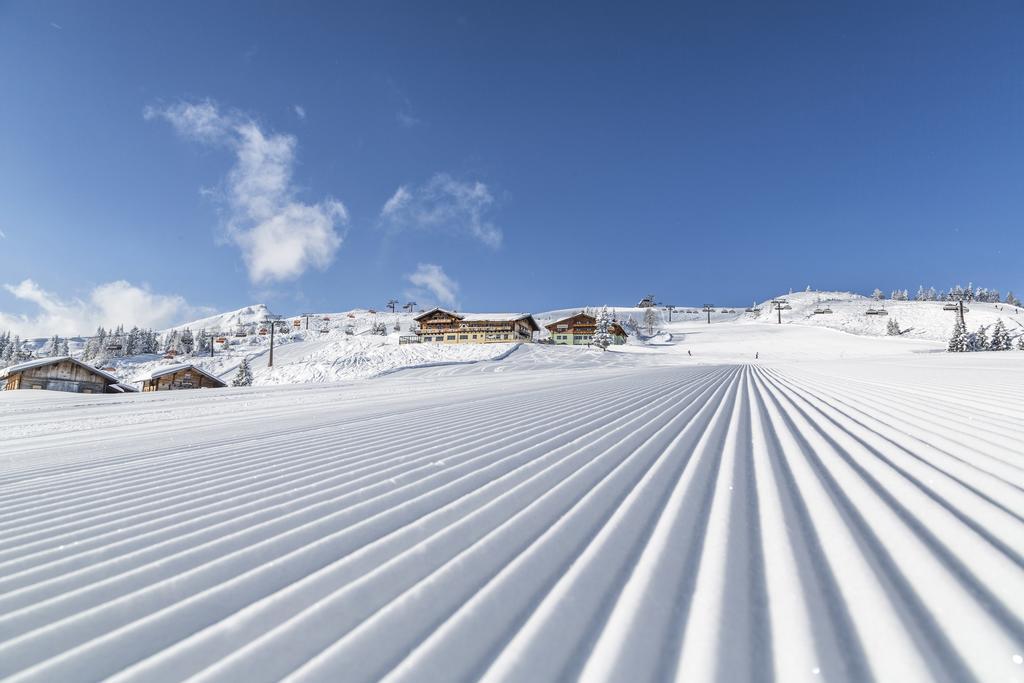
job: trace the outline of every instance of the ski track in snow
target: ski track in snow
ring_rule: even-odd
[[[943,372],[866,363],[625,367],[630,354],[607,354],[607,365],[584,373],[545,367],[542,354],[529,352],[513,363],[417,370],[354,386],[281,387],[136,397],[120,402],[115,417],[96,398],[71,397],[45,412],[33,395],[0,410],[0,431],[31,421],[41,428],[35,437],[0,445],[0,676],[13,681],[112,680],[492,681],[1011,680],[1024,678],[1024,575],[1024,396],[1019,369],[976,381],[977,370],[950,366]],[[48,434],[44,427],[105,417],[109,421],[63,434]]]

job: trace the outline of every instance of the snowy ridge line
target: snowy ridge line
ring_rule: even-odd
[[[893,397],[897,390],[888,387],[876,394],[868,393],[866,399],[863,391],[850,391],[847,384],[836,384],[816,379],[814,385],[844,390],[845,396],[834,399],[837,403],[859,407],[876,428],[883,425],[901,436],[910,436],[926,444],[936,446],[940,444],[960,460],[970,459],[972,467],[989,471],[1016,488],[1024,487],[1024,471],[1019,467],[1020,458],[1012,456],[1014,452],[1024,452],[1024,443],[1020,438],[1024,423],[1015,431],[1012,424],[1004,420],[993,420],[990,415],[976,407],[981,400],[956,403],[934,399],[930,403],[939,403],[939,410],[909,411],[903,407],[910,401],[904,396],[897,402]],[[936,413],[940,415],[955,415],[957,420],[966,419],[981,429],[970,432],[951,427],[949,420],[942,421],[931,416]],[[885,410],[871,415],[869,409],[883,406]],[[1019,449],[1006,449],[1006,441],[1019,445]],[[992,433],[1003,438],[1003,442],[995,441],[990,437]],[[900,422],[904,427],[895,427],[894,421]]]
[[[143,520],[143,524],[132,524],[133,520],[126,510],[119,508],[115,514],[107,515],[113,519],[107,526],[114,526],[117,536],[132,535],[134,543],[151,542],[147,536],[137,536],[138,532],[145,528],[147,521],[151,527],[152,523],[148,518]],[[159,508],[163,515],[154,515],[158,520],[162,519],[165,533],[181,533],[182,527],[176,524],[168,524],[174,519],[173,508],[178,506],[186,511],[189,518],[195,517],[204,507],[199,504],[201,499],[191,498],[177,505],[165,505]],[[326,481],[319,472],[310,472],[307,459],[302,465],[303,478],[298,479],[288,478],[288,483],[278,487],[291,492],[293,496],[302,491],[301,483],[305,480],[314,479],[321,487]],[[275,468],[275,477],[263,480],[264,486],[258,498],[254,498],[262,508],[273,500],[274,487],[270,485],[273,481],[282,477],[282,467]],[[94,524],[91,530],[93,536],[88,543],[75,543],[75,552],[83,552],[100,540],[105,540],[108,535],[103,533],[103,528]],[[235,516],[239,508],[241,491],[235,490],[229,498],[233,504],[229,509],[224,510],[221,514]],[[35,559],[36,554],[24,554],[32,548],[22,546],[4,554],[22,553],[18,564],[24,564],[26,560]],[[64,542],[65,538],[47,536],[36,545],[42,544],[44,548],[53,548],[54,544]],[[17,578],[12,574],[0,580],[0,591],[7,582]],[[14,567],[9,563],[0,563],[0,567],[6,572],[14,572]],[[51,551],[48,555],[61,555],[66,563],[69,556],[63,551]],[[362,486],[372,482],[362,476],[354,482]],[[205,527],[215,520],[209,517],[204,517],[201,521]],[[419,460],[433,458],[432,452],[427,451]],[[390,477],[394,477],[396,470],[393,466],[385,474]],[[458,441],[449,441],[446,447],[459,446]],[[361,464],[364,471],[372,459],[368,459]],[[74,538],[77,529],[72,531],[68,541]],[[251,476],[251,473],[242,471],[237,474]],[[407,464],[403,463],[403,467],[414,465],[416,460]],[[343,467],[338,474],[344,474],[347,468]],[[208,487],[203,493],[211,493]],[[101,515],[93,519],[101,519],[105,516]],[[539,410],[546,410],[543,405]],[[242,520],[234,519],[236,523]]]
[[[180,591],[181,589],[180,584],[183,580],[182,575],[176,575],[174,582],[179,585],[175,587],[175,598],[180,598]],[[59,641],[56,641],[53,637],[52,628],[46,631],[50,631],[45,635],[47,642],[52,644],[57,645]],[[15,645],[17,642],[17,640],[7,643],[4,647],[0,648],[7,652],[10,648],[9,646]],[[658,393],[664,393],[668,391],[671,391],[672,387],[671,386],[667,388],[663,387],[659,387],[657,390]],[[595,418],[594,416],[587,416],[593,423],[595,420],[599,421],[604,417],[599,415]],[[117,607],[117,605],[105,605],[100,609],[105,609],[105,611],[111,611],[110,607]],[[248,544],[246,544],[246,549],[245,553],[250,555],[254,554]],[[313,537],[309,538],[318,538],[323,536],[322,533],[318,533]],[[124,582],[122,578],[122,581],[118,582],[119,586],[124,587]],[[6,654],[4,657],[0,658],[0,660],[7,660]],[[265,552],[263,557],[259,558],[261,560],[265,560]],[[250,536],[252,532],[252,529],[248,529]],[[622,413],[622,409],[617,409],[618,412]],[[476,472],[478,479],[479,471]],[[118,615],[123,617],[123,613]],[[68,643],[63,643],[66,647]],[[471,477],[474,475],[470,474],[469,476]],[[319,526],[323,526],[322,522]],[[591,427],[595,426],[592,423]],[[437,474],[433,476],[436,478]],[[451,478],[452,474],[448,477]],[[553,431],[559,431],[558,429]],[[24,616],[23,614],[18,616]],[[491,449],[486,449],[489,451]],[[214,585],[217,583],[215,581]]]
[[[359,625],[343,606],[352,594],[366,594],[367,584],[380,583],[390,584],[392,579],[401,578],[403,582],[417,582],[438,563],[445,563],[430,576],[453,577],[448,569],[452,563],[446,551],[438,556],[434,551],[424,558],[418,549],[413,548],[342,590],[321,597],[318,586],[297,586],[287,589],[287,597],[268,602],[261,610],[285,611],[285,616],[299,606],[312,603],[311,607],[210,669],[205,677],[220,679],[233,676],[236,669],[240,672],[261,671],[260,676],[274,677],[288,671],[288,666],[301,664],[301,659],[294,659],[299,653],[289,648],[291,665],[266,656],[266,647],[282,639],[293,640],[296,628],[305,629],[310,619],[319,624],[328,619],[334,626],[328,630],[337,633],[340,624],[353,629]],[[523,515],[527,512],[515,512],[526,502],[518,500],[524,489],[543,491],[564,472],[569,464],[584,462],[587,454],[577,448],[568,452],[564,459],[546,468],[495,499],[487,497],[483,508],[436,533],[427,543],[444,547],[456,543],[458,548],[467,547],[475,552],[475,565],[482,561],[496,563],[497,558],[515,550],[487,540],[504,529],[515,535],[525,530],[518,527],[509,530],[508,515]],[[359,609],[381,610],[395,589],[388,585],[381,593],[371,595],[373,604]],[[343,560],[330,569],[331,573],[321,579],[319,583],[340,572],[347,572],[350,562]],[[306,643],[300,648],[309,656],[315,655],[316,650]],[[499,528],[480,539],[480,535],[492,528],[495,523]],[[314,637],[323,645],[325,636],[320,634]],[[431,564],[427,568],[421,564],[425,558]],[[413,593],[422,595],[422,590],[411,588]],[[515,508],[508,509],[509,503],[515,503]],[[579,490],[580,484],[573,484],[574,489]],[[354,672],[347,667],[347,676]],[[596,468],[592,465],[584,465],[592,470]],[[153,671],[146,668],[147,677]],[[318,591],[309,595],[312,588]],[[187,661],[194,661],[190,654]],[[464,583],[459,577],[456,583]],[[533,505],[542,505],[538,500]]]
[[[388,680],[586,681],[649,680],[1006,680],[1021,671],[1011,658],[1024,641],[1024,489],[1021,484],[1024,396],[996,378],[993,392],[963,391],[955,376],[902,375],[899,369],[861,365],[837,368],[734,365],[609,369],[595,373],[533,373],[516,380],[488,372],[443,380],[458,398],[434,406],[428,378],[421,389],[384,381],[349,400],[295,405],[290,391],[262,396],[261,419],[278,419],[279,434],[254,433],[248,416],[225,414],[222,425],[142,452],[131,440],[115,440],[79,459],[59,460],[96,437],[88,431],[68,433],[60,454],[0,464],[0,675],[18,681],[108,677],[114,680]],[[211,397],[189,398],[177,426],[198,424]]]
[[[967,656],[998,644],[1004,652],[1013,649],[1012,630],[1007,630],[970,597],[969,588],[983,585],[977,576],[961,577],[942,564],[948,557],[940,545],[919,535],[925,526],[903,511],[899,511],[893,497],[883,496],[878,483],[869,479],[850,462],[854,454],[860,454],[861,448],[842,448],[828,437],[840,436],[834,429],[826,432],[807,420],[792,403],[777,384],[765,380],[766,395],[790,430],[797,435],[806,459],[790,458],[786,461],[800,464],[834,500],[835,510],[845,518],[839,529],[854,542],[872,548],[869,581],[853,590],[863,597],[866,591],[879,591],[878,597],[900,608],[888,624],[874,616],[874,628],[859,627],[858,634],[865,643],[865,656],[889,671],[905,670],[907,677],[914,677],[914,671],[930,670],[933,676],[967,680],[978,673],[968,670]],[[941,613],[926,609],[917,586],[926,586],[954,603]],[[991,553],[982,558],[971,558],[972,572],[981,572]],[[906,656],[907,647],[922,654],[920,663]],[[846,600],[852,609],[873,602]],[[821,534],[820,538],[827,543],[836,536]],[[954,643],[947,635],[957,632],[958,640]],[[1018,574],[1004,589],[1020,579]],[[962,630],[969,624],[970,637]],[[1010,610],[1011,600],[1004,604]]]
[[[166,460],[166,465],[152,469],[152,465],[160,463],[170,453],[177,454],[178,446],[156,448],[124,459],[132,472],[143,464],[151,467],[140,477],[153,478],[155,474],[165,483],[175,483],[166,477],[167,473],[195,462],[200,462],[209,457],[209,452],[231,445],[231,456],[218,458],[218,467],[204,468],[207,473],[222,470],[230,474],[238,462],[254,461],[253,457],[245,453],[246,447],[259,446],[269,441],[265,435],[243,436],[221,439],[194,450],[188,455]],[[23,487],[36,495],[29,497],[23,506],[41,510],[34,498],[53,500],[55,494],[83,503],[83,507],[90,507],[91,501],[83,499],[75,487],[95,492],[95,499],[105,499],[106,491],[103,487],[96,488],[96,481],[109,482],[111,474],[125,466],[121,463],[110,466],[83,464],[77,468],[86,470],[85,477],[76,477],[73,484],[66,481],[66,473],[59,469],[54,475],[58,483],[46,488],[40,487],[36,477]],[[330,422],[320,422],[314,427],[300,427],[276,432],[270,442],[278,445],[289,442],[293,437],[304,435],[302,442],[291,442],[305,446],[307,441],[321,438],[317,432],[344,429],[346,437],[358,440],[373,432],[377,432],[395,418],[391,415],[370,417],[365,419],[337,419]],[[417,419],[428,421],[427,427],[435,418],[431,414],[441,417],[452,410],[449,406],[424,408],[420,406],[416,411]],[[0,499],[11,513],[9,517],[17,521],[18,526],[28,519],[10,500],[18,499]],[[469,409],[462,408],[461,412],[468,417],[487,412],[487,407]],[[109,485],[110,490],[125,491],[125,481],[118,481]],[[56,500],[49,507],[68,509],[62,501]],[[357,432],[348,429],[354,424],[360,428]],[[193,477],[186,468],[183,477]],[[265,459],[279,462],[276,455]],[[427,413],[426,417],[420,418],[421,413]]]
[[[894,499],[905,503],[921,498],[921,506],[929,509],[905,517],[944,521],[942,525],[953,547],[970,548],[979,536],[1014,564],[1024,567],[1024,538],[1019,535],[1020,525],[1024,519],[1006,506],[981,493],[978,487],[965,480],[971,477],[957,478],[945,472],[949,467],[949,454],[926,446],[915,453],[901,445],[899,441],[887,438],[873,429],[868,429],[854,438],[856,419],[837,409],[817,395],[778,377],[775,384],[805,406],[804,411],[821,424],[834,424],[845,441],[855,438],[874,457],[864,460],[864,472],[871,468],[892,483]],[[1018,509],[1024,509],[1024,495],[1018,495],[1015,503]],[[951,520],[941,520],[946,515],[955,515],[961,524],[953,524]],[[1004,586],[1013,575],[1011,571],[1000,578]],[[987,548],[973,547],[974,552],[983,553]],[[921,487],[920,481],[928,481],[930,488]],[[963,534],[967,527],[973,534]],[[989,582],[1000,582],[991,576]]]
[[[297,480],[287,477],[287,473],[280,463],[276,462],[260,466],[264,470],[273,470],[274,477],[262,480],[262,500],[266,501],[272,487],[267,486],[277,479],[285,478],[290,484],[291,490],[296,491],[301,490],[296,488]],[[114,522],[119,531],[129,531],[131,518],[123,507],[114,506],[116,511],[113,516]],[[308,454],[299,465],[292,467],[302,467],[303,479],[308,479],[320,477],[320,471],[310,471]],[[210,487],[210,482],[196,480],[193,475],[185,475],[193,477],[192,481],[197,481],[196,485],[192,487],[203,492],[208,498],[217,490]],[[52,534],[58,531],[58,528],[49,527],[49,534],[45,537],[50,546],[65,539],[58,537],[53,537]],[[102,519],[105,515],[95,515],[94,513],[103,511],[103,507],[90,507],[89,511],[93,520]],[[199,508],[195,507],[199,499],[189,498],[187,508],[193,515]],[[164,505],[160,508],[165,515],[172,510],[167,504],[171,503],[171,499],[162,498]],[[373,463],[374,458],[367,458],[360,461],[361,468],[365,469]],[[233,472],[240,476],[252,476],[253,472],[242,469]],[[459,440],[455,440],[448,443],[448,447],[459,446]],[[363,454],[355,451],[348,459],[356,458]],[[234,490],[232,499],[237,501],[239,490]],[[134,495],[130,496],[133,503],[138,503],[139,499]],[[187,489],[177,489],[176,494],[187,493]],[[7,572],[11,569],[8,565],[0,564]],[[548,406],[542,405],[537,409],[543,412]],[[61,514],[66,514],[70,508],[64,507]],[[20,552],[24,552],[25,547],[16,548]],[[343,473],[347,470],[343,467],[338,473]],[[512,429],[520,425],[509,424]],[[0,553],[1,558],[10,553]],[[161,481],[166,481],[166,477],[160,477]],[[94,525],[93,532],[98,530]],[[498,428],[504,425],[498,425],[494,428]],[[228,474],[232,473],[229,467]],[[488,436],[487,432],[482,436]],[[403,452],[397,452],[398,456]],[[431,454],[428,450],[427,455]]]
[[[231,444],[233,453],[231,457],[219,457],[216,466],[203,468],[207,473],[239,473],[236,463],[251,461],[262,469],[278,467],[280,463],[280,456],[275,454],[265,457],[254,457],[245,453],[246,447],[255,444],[263,444],[267,438],[261,437],[216,440],[214,447],[207,446],[193,451],[191,456],[178,457],[176,447],[162,448],[147,452],[144,457],[131,458],[127,465],[130,472],[142,464],[148,468],[141,476],[145,479],[158,478],[163,483],[170,481],[173,486],[174,481],[167,478],[173,468],[181,469],[190,463],[207,459],[209,449]],[[55,483],[51,489],[31,490],[34,495],[28,496],[22,507],[40,510],[38,499],[52,500],[55,494],[64,493],[66,498],[83,503],[79,506],[95,511],[91,500],[83,500],[80,493],[72,484],[72,479],[65,487]],[[393,414],[383,417],[371,418],[361,422],[360,431],[345,433],[357,443],[368,434],[378,430],[388,421],[394,421]],[[352,421],[340,420],[332,424],[316,426],[316,430],[305,428],[285,431],[282,436],[288,438],[275,437],[275,441],[292,443],[289,439],[300,433],[312,434],[313,440],[322,438],[315,431],[329,428],[346,429]],[[429,436],[434,430],[432,423],[452,410],[420,406],[416,415],[425,414],[421,419],[428,423],[424,426],[412,425],[420,429],[431,430],[419,436]],[[25,524],[30,519],[17,507],[16,501],[26,496],[4,498],[5,508],[12,511],[10,524],[24,530]],[[95,485],[94,479],[110,482],[110,475],[118,469],[106,469],[97,474],[94,468],[87,468],[85,474],[86,484],[75,484],[86,489]],[[458,412],[463,416],[470,418],[487,413],[490,409],[487,403],[482,403],[479,408],[470,409],[460,408]],[[535,402],[541,411],[546,410],[550,405],[564,399],[565,393],[561,395]],[[165,468],[152,469],[154,463],[169,454],[176,454]],[[62,509],[62,514],[74,509],[62,500],[58,500],[48,507]],[[123,491],[128,483],[122,480],[114,480],[110,485],[110,490]],[[100,489],[95,499],[109,501],[106,490]],[[186,468],[181,476],[196,482],[194,473]],[[388,441],[391,446],[401,443],[391,434]],[[347,457],[356,458],[363,454],[354,450]],[[320,448],[321,444],[316,444],[316,448]],[[117,467],[124,467],[123,463]],[[64,481],[58,477],[57,481]]]
[[[903,448],[913,458],[929,465],[932,478],[938,475],[955,478],[958,485],[963,486],[994,504],[999,505],[1010,514],[1024,522],[1024,517],[1012,510],[1024,510],[1024,490],[1013,482],[1019,473],[1017,468],[999,458],[982,453],[977,447],[939,435],[940,424],[928,423],[919,428],[912,415],[902,411],[898,406],[887,406],[878,399],[869,404],[860,401],[833,398],[802,388],[804,395],[814,397],[838,410],[840,406],[847,406],[841,414],[844,418],[854,421],[865,429],[865,438],[874,441],[882,439],[893,445],[906,444],[908,436],[919,445],[916,452]],[[865,410],[882,405],[887,409],[882,413],[873,416]],[[912,427],[901,431],[891,423],[895,422]],[[946,425],[946,430],[960,437],[960,430],[952,430]],[[991,451],[997,456],[1003,452],[995,446]]]

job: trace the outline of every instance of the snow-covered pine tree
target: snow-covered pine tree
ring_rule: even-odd
[[[879,289],[875,287],[872,297],[875,301],[880,301],[884,299],[884,293]]]
[[[252,384],[253,378],[250,367],[246,358],[243,358],[232,381],[232,386],[249,386]]]
[[[125,356],[134,356],[140,354],[142,344],[141,331],[137,326],[133,326],[126,336],[124,352]]]
[[[15,363],[20,362],[25,359],[21,340],[19,335],[15,335],[11,343],[9,353],[9,360]]]
[[[957,318],[952,334],[949,340],[947,350],[950,352],[964,352],[968,350],[966,329],[962,322]]]
[[[927,293],[923,286],[924,285],[920,285],[915,296],[915,301],[927,301]]]
[[[1008,291],[1005,299],[1005,303],[1011,306],[1017,307],[1021,307],[1021,301],[1011,292],[1013,291]]]
[[[989,346],[988,337],[984,326],[982,324],[972,337],[972,342],[970,345],[970,351],[981,351],[988,350]]]
[[[58,355],[62,356],[66,356],[70,355],[69,342],[68,338],[62,338],[60,341],[60,347]]]
[[[611,319],[607,307],[602,307],[596,318],[595,333],[593,337],[593,343],[604,351],[612,344],[611,325]]]
[[[1021,335],[1017,337],[1017,349],[1023,351],[1024,351],[1024,334]]]
[[[195,336],[194,351],[194,355],[205,355],[209,353],[212,341],[203,327]]]
[[[902,333],[897,322],[895,319],[889,319],[887,323],[887,336],[898,336]]]
[[[190,328],[186,328],[180,335],[180,344],[181,348],[180,351],[186,354],[191,354],[195,348],[194,338]]]
[[[1010,336],[1001,318],[999,318],[993,328],[991,339],[988,346],[989,350],[993,350],[998,351],[1011,349],[1012,344]]]

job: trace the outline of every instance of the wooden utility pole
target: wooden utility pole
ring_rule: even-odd
[[[962,328],[966,331],[965,316],[965,310],[963,298],[958,301],[958,311]]]
[[[714,304],[704,304],[702,309],[707,315],[707,322],[709,325],[711,321],[710,314],[714,308]]]
[[[784,299],[774,299],[769,303],[774,306],[778,314],[778,324],[781,324],[781,311],[784,305],[788,304],[788,301]]]
[[[305,318],[305,330],[308,331],[309,327],[309,318],[316,314],[309,313],[305,313],[300,316]]]

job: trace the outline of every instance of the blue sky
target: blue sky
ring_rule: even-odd
[[[649,291],[667,303],[737,305],[793,288],[884,290],[963,282],[1024,292],[1024,40],[1024,7],[1019,2],[695,3],[156,3],[0,2],[0,322],[29,333],[116,320],[157,324],[211,309],[226,310],[261,301],[285,313],[382,305],[389,297],[455,305],[467,310],[540,310],[586,304],[630,304]]]

